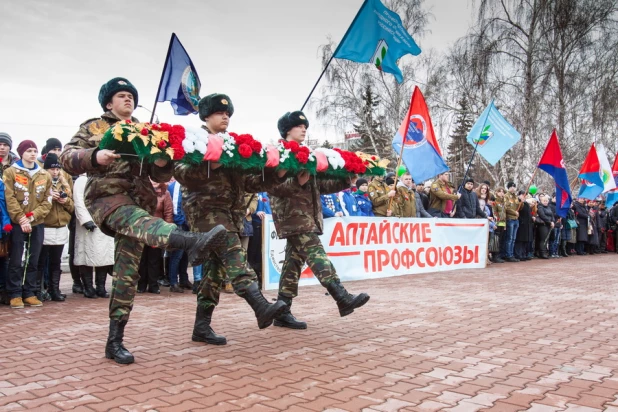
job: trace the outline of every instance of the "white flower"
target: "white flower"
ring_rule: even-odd
[[[195,149],[199,151],[200,153],[205,154],[207,150],[207,144],[204,142],[200,140],[199,140],[195,142]]]
[[[194,142],[190,140],[184,139],[182,143],[183,149],[184,149],[186,153],[190,153],[194,151],[195,149],[195,144]]]

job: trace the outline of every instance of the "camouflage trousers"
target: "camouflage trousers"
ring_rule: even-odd
[[[110,298],[109,317],[114,320],[128,320],[132,309],[137,285],[139,278],[139,267],[144,245],[163,248],[167,246],[170,234],[175,229],[177,225],[166,223],[163,219],[151,216],[148,212],[136,206],[121,206],[109,215],[104,222],[108,228],[115,232],[115,253],[112,288]]]
[[[306,233],[287,237],[285,253],[285,261],[282,268],[279,286],[279,294],[292,299],[298,295],[298,285],[302,269],[306,261],[313,273],[323,286],[326,287],[332,282],[339,281],[335,268],[328,257],[320,240],[316,233]]]
[[[226,251],[219,255],[212,254],[210,260],[203,264],[203,277],[199,287],[197,301],[199,305],[205,308],[218,305],[219,301],[221,287],[228,277],[234,288],[235,293],[239,296],[243,294],[244,289],[252,283],[257,281],[257,277],[254,271],[247,263],[246,252],[241,245],[239,234],[234,232],[227,232],[227,244]]]

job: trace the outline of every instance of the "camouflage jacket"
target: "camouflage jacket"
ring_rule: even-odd
[[[306,233],[323,234],[323,218],[320,194],[336,193],[350,187],[350,183],[343,180],[335,180],[317,179],[313,177],[303,186],[299,184],[296,176],[289,178],[282,184],[268,191],[270,196],[274,222],[277,234],[281,238]]]
[[[390,201],[388,194],[390,190],[387,184],[382,180],[378,180],[374,178],[368,187],[367,191],[373,207],[373,211],[376,216],[386,216]]]
[[[229,232],[241,232],[243,225],[242,219],[245,217],[247,206],[245,199],[245,193],[256,193],[267,190],[283,181],[283,179],[278,178],[274,169],[264,169],[264,177],[221,167],[209,171],[209,163],[203,163],[197,166],[177,163],[174,170],[175,179],[182,185],[182,205],[186,218],[187,223],[192,231],[206,232],[221,223]]]
[[[165,183],[171,179],[173,167],[170,162],[164,167],[159,167],[153,164],[144,163],[134,160],[117,159],[108,166],[101,166],[96,161],[96,154],[99,150],[98,146],[106,130],[120,120],[112,112],[108,111],[99,118],[89,119],[80,126],[79,130],[65,147],[60,157],[60,161],[64,170],[73,175],[87,174],[88,178],[84,195],[84,202],[94,221],[106,235],[114,236],[114,232],[103,224],[106,218],[119,207],[127,205],[137,206],[152,214],[157,206],[157,197],[150,180],[161,183]],[[138,122],[136,118],[132,118],[132,122]]]

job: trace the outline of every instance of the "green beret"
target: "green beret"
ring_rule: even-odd
[[[203,121],[209,116],[214,113],[219,112],[227,112],[231,118],[234,112],[234,108],[233,104],[231,100],[228,95],[222,94],[214,93],[209,95],[202,98],[199,102],[198,106],[200,119]]]
[[[294,127],[304,124],[307,129],[309,127],[309,123],[306,117],[302,111],[295,111],[293,112],[288,112],[281,117],[278,121],[278,129],[282,137],[285,138],[288,132]]]
[[[134,109],[138,104],[138,93],[135,87],[125,78],[117,77],[110,80],[106,83],[102,85],[99,93],[98,100],[104,112],[108,110],[106,107],[116,93],[123,91],[129,92],[133,95],[134,103]]]

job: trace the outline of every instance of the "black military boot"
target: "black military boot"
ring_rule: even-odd
[[[89,298],[97,298],[96,292],[93,286],[93,280],[92,267],[88,266],[80,266],[81,276],[82,282],[84,290],[84,297]]]
[[[274,319],[283,313],[287,307],[287,306],[284,302],[279,300],[273,304],[268,303],[268,302],[262,294],[258,286],[257,282],[252,282],[248,287],[243,290],[239,295],[244,298],[254,311],[256,316],[259,328],[262,329],[266,328],[272,324]]]
[[[109,333],[105,351],[105,355],[107,359],[112,359],[120,364],[129,364],[134,362],[134,357],[123,345],[124,329],[128,321],[110,320]]]
[[[83,294],[83,288],[80,274],[79,269],[79,267],[74,265],[72,262],[74,257],[70,255],[69,258],[69,265],[71,276],[73,280],[72,293],[75,294]]]
[[[363,306],[371,297],[365,293],[361,293],[358,295],[353,295],[347,292],[347,290],[338,282],[332,282],[327,286],[327,290],[336,302],[339,309],[340,315],[342,317],[349,315],[357,308]]]
[[[567,251],[567,242],[565,241],[561,241],[560,246],[560,255],[563,257],[568,257],[570,256]]]
[[[198,266],[206,261],[211,252],[217,252],[225,248],[227,244],[227,231],[223,225],[218,225],[207,233],[189,232],[176,229],[170,235],[168,248],[173,249],[181,249],[187,251],[189,266]]]
[[[196,317],[192,337],[192,341],[197,342],[203,342],[215,345],[224,345],[228,342],[225,337],[221,335],[217,335],[210,326],[213,312],[215,307],[213,306],[205,309],[198,304],[196,312]]]
[[[95,282],[96,288],[95,292],[98,297],[107,298],[109,297],[105,287],[107,275],[107,267],[95,267]]]
[[[59,302],[65,301],[65,297],[60,293],[59,286],[61,274],[61,271],[52,271],[50,274],[50,282],[49,293],[52,301],[61,301]]]
[[[286,307],[282,313],[282,314],[275,318],[274,322],[274,326],[283,327],[294,329],[307,329],[307,323],[296,319],[291,312],[292,298],[289,298],[280,294],[278,296],[278,301],[283,301],[286,305]]]

